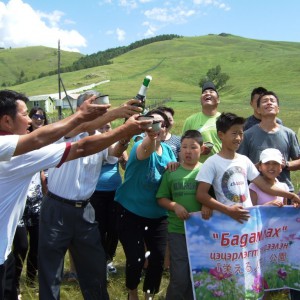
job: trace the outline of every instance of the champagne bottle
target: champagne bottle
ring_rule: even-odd
[[[138,93],[138,94],[133,98],[141,101],[141,103],[137,104],[132,104],[138,106],[142,108],[143,108],[142,114],[143,113],[145,112],[145,105],[146,95],[151,79],[152,81],[152,76],[148,75],[144,78],[144,79],[142,84]]]

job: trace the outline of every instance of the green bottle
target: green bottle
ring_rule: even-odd
[[[142,114],[145,110],[145,105],[146,95],[151,79],[152,81],[152,76],[148,75],[144,78],[144,79],[142,84],[138,93],[134,98],[139,100],[142,102],[139,104],[134,104],[136,105],[143,108]]]

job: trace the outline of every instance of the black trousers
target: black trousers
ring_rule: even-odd
[[[29,284],[34,281],[37,273],[38,265],[37,267],[38,253],[38,244],[39,228],[39,224],[34,226],[22,227],[18,226],[15,235],[13,243],[13,254],[14,254],[16,270],[15,269],[16,283],[17,289],[19,289],[20,283],[20,279],[23,268],[24,262],[27,257],[26,279]],[[29,237],[29,243],[27,242]]]
[[[117,225],[116,203],[114,200],[115,195],[115,191],[95,191],[90,200],[92,205],[95,210],[95,219],[98,223],[98,226],[100,231],[102,244],[106,253],[106,260],[111,261],[115,255],[116,250],[118,242],[118,234]]]
[[[13,253],[15,261],[15,278],[16,288],[19,289],[20,283],[20,279],[23,267],[23,264],[26,258],[26,255],[28,250],[28,246],[27,231],[25,227],[26,226],[18,226],[16,230],[13,242]]]
[[[163,217],[155,219],[144,218],[130,212],[120,205],[118,203],[118,219],[119,237],[123,247],[126,258],[126,287],[131,290],[136,289],[140,281],[142,271],[145,259],[145,245],[150,254],[148,258],[148,264],[145,275],[143,290],[146,293],[154,294],[159,291],[163,270],[164,259],[165,255],[167,240],[167,217]]]
[[[14,254],[10,253],[7,259],[4,263],[4,264],[0,265],[0,300],[17,300],[18,298],[16,286],[15,281],[15,267]]]
[[[38,263],[39,269],[39,296],[41,300],[47,300],[60,299],[60,285],[62,278],[65,252],[69,249],[75,265],[81,290],[85,300],[105,300],[110,299],[107,292],[106,271],[106,259],[104,250],[102,246],[97,222],[95,222],[95,215],[93,207],[90,203],[84,207],[76,207],[69,204],[60,202],[45,195],[42,204],[40,218],[39,251]]]

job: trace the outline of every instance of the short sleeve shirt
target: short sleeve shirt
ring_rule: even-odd
[[[0,135],[0,161],[9,161],[13,155],[15,151],[19,138],[19,136],[17,135]]]
[[[218,201],[229,206],[236,204],[240,204],[244,207],[251,207],[252,205],[249,190],[248,181],[252,181],[260,174],[254,165],[246,156],[237,154],[237,158],[231,160],[222,158],[220,155],[216,154],[206,160],[196,177],[197,181],[211,184],[213,187]]]

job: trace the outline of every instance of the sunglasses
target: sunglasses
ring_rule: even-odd
[[[33,114],[32,117],[34,119],[39,119],[43,120],[46,118],[42,115],[38,114]]]

